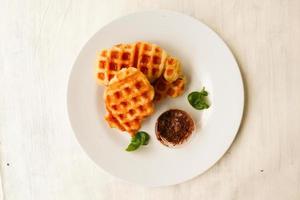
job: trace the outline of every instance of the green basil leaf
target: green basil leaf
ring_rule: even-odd
[[[126,149],[126,151],[131,152],[129,151],[134,151],[139,148],[140,145],[137,145],[130,143]]]
[[[208,105],[206,97],[208,96],[208,92],[204,90],[206,89],[204,87],[200,92],[196,91],[192,92],[188,95],[188,100],[189,102],[195,109],[200,110],[209,108],[209,103]]]
[[[142,145],[147,145],[149,142],[150,136],[145,132],[142,131],[137,133],[140,134],[141,140]]]
[[[198,104],[195,104],[193,107],[199,110],[205,109],[209,108],[209,105],[207,103],[203,102],[202,102]]]
[[[146,132],[142,131],[139,131],[141,132],[137,132],[131,139],[131,142],[130,143],[126,149],[126,151],[134,151],[140,147],[142,145],[147,145],[149,142],[150,137]]]
[[[131,142],[126,149],[126,151],[133,151],[139,148],[141,144],[141,142],[140,138],[134,136],[133,138],[132,136]]]

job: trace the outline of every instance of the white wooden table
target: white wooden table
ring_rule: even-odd
[[[300,199],[300,26],[300,0],[240,0],[230,1],[218,0],[192,1],[177,0],[155,1],[127,0],[109,0],[81,1],[77,0],[29,1],[0,0],[0,137],[1,175],[3,192],[2,196],[7,200],[63,200],[67,199],[78,200],[110,199],[114,200],[125,199],[132,200],[136,199],[149,200],[153,199],[176,200],[207,199],[211,200],[220,199],[224,200],[249,199],[279,199],[296,200]],[[88,158],[75,139],[67,119],[66,106],[66,89],[68,76],[77,54],[88,39],[102,26],[118,16],[131,12],[151,8],[163,8],[179,11],[198,18],[220,34],[233,51],[239,63],[244,79],[246,91],[246,103],[244,119],[241,129],[233,145],[226,155],[212,168],[206,173],[188,182],[175,186],[159,188],[146,188],[122,182],[105,173]]]

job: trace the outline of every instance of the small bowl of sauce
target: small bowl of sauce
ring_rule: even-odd
[[[174,147],[178,145],[180,145],[187,141],[188,139],[192,134],[192,133],[195,129],[195,124],[193,120],[189,114],[184,111],[177,109],[170,109],[160,115],[156,123],[156,136],[159,141],[164,145],[170,147]]]

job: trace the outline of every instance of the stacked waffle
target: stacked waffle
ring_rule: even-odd
[[[131,44],[118,44],[109,49],[103,49],[98,55],[96,69],[97,80],[100,85],[106,86],[104,97],[105,102],[108,113],[105,118],[111,127],[115,127],[123,131],[126,131],[133,135],[138,131],[144,118],[153,113],[153,101],[158,101],[168,96],[172,97],[176,97],[182,94],[185,86],[186,80],[181,71],[181,65],[178,59],[167,54],[165,50],[154,44],[143,42],[139,42]]]

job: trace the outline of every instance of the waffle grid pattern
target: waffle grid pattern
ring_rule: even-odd
[[[106,119],[110,124],[111,126],[120,128],[122,130],[133,133],[140,128],[142,120],[153,112],[153,104],[154,92],[153,88],[150,84],[146,77],[139,71],[134,68],[129,68],[125,70],[121,70],[111,82],[111,83],[107,88],[104,96],[108,113]]]

